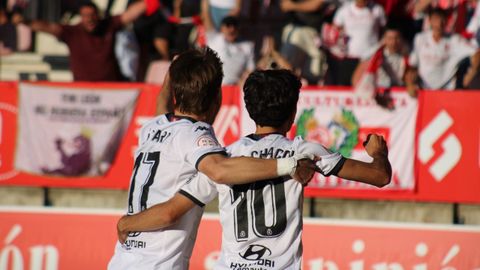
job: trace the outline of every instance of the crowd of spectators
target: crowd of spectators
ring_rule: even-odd
[[[123,13],[116,16],[109,16],[109,9],[115,0],[109,0],[105,15],[91,2],[64,0],[56,0],[67,3],[80,17],[80,24],[74,25],[38,20],[24,20],[20,5],[13,5],[9,2],[26,2],[22,1],[3,0],[4,4],[0,8],[0,54],[28,50],[30,42],[21,41],[16,36],[31,36],[25,29],[50,33],[68,45],[70,52],[70,65],[75,80],[92,81],[143,81],[153,76],[148,71],[167,70],[148,68],[161,62],[165,67],[175,55],[192,47],[208,46],[217,51],[224,64],[225,75],[224,84],[241,84],[248,73],[256,69],[281,68],[293,69],[309,85],[357,85],[361,80],[366,73],[375,74],[375,86],[386,88],[405,85],[411,95],[415,96],[418,89],[443,89],[480,88],[478,71],[480,60],[478,45],[480,38],[480,7],[475,0],[129,0]]]
[[[24,24],[22,10],[17,7],[8,12],[5,8],[0,8],[0,56],[9,54],[15,51],[28,51],[31,47],[31,42],[32,34],[30,28]]]

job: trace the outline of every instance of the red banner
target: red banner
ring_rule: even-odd
[[[422,92],[419,97],[420,105],[419,116],[417,126],[417,154],[416,165],[418,172],[418,196],[426,200],[460,202],[480,202],[480,105],[480,91],[471,92],[459,91],[453,92],[443,91],[429,92]]]
[[[11,179],[19,174],[14,169],[14,157],[16,141],[16,122],[18,109],[17,106],[17,83],[10,83],[0,82],[0,155],[0,183],[2,183],[6,180]]]
[[[386,135],[392,155],[395,146],[398,150],[394,160],[401,160],[398,156],[403,155],[402,160],[408,160],[408,155],[415,163],[413,179],[410,179],[410,167],[401,167],[412,162],[394,163],[396,173],[391,181],[398,188],[370,189],[345,183],[332,178],[315,182],[318,186],[306,188],[306,196],[399,200],[480,203],[480,134],[480,122],[476,117],[480,112],[480,91],[468,92],[422,91],[418,98],[418,113],[404,119],[398,117],[400,123],[416,116],[415,143],[405,142],[406,129],[393,133],[395,121],[387,121],[392,127],[387,129],[378,127],[372,121],[378,121],[377,112],[372,119],[356,117],[362,120],[352,152],[362,152],[361,142],[365,134],[372,131]],[[25,185],[30,186],[127,189],[133,161],[132,154],[138,139],[137,134],[142,124],[155,114],[155,101],[160,89],[156,86],[137,84],[57,83],[36,83],[31,85],[50,87],[54,89],[61,88],[78,89],[85,88],[101,91],[105,89],[119,91],[135,88],[140,91],[130,125],[122,139],[112,165],[105,175],[92,177],[79,177],[71,178],[21,172],[15,167],[14,161],[19,154],[17,146],[26,142],[19,140],[18,107],[18,83],[0,82],[0,185]],[[214,126],[219,141],[227,145],[236,140],[242,135],[254,131],[242,104],[240,90],[236,87],[223,88],[223,103]],[[374,104],[360,102],[349,92],[349,88],[325,87],[305,90],[311,97],[310,99],[304,92],[302,102],[308,105],[299,115],[306,114],[309,110],[320,111],[326,107],[332,111],[346,109],[344,115],[359,108],[379,110]],[[308,132],[306,136],[323,141],[322,127],[329,127],[329,122],[322,123],[319,118],[316,129],[312,129],[310,121],[302,128]],[[399,110],[406,108],[408,101],[399,91],[394,91],[394,99]],[[326,90],[334,90],[346,97],[339,99],[331,98]],[[339,118],[337,114],[329,118],[341,123],[347,115]],[[335,137],[329,136],[337,140],[338,130],[344,130],[338,124]],[[321,117],[328,116],[326,113],[316,113]],[[395,112],[383,112],[387,115],[395,115]],[[39,133],[31,132],[33,136],[43,136]],[[316,93],[324,90],[326,94],[316,95]]]
[[[370,269],[379,270],[388,269],[401,270],[405,269],[425,270],[430,269],[457,270],[480,270],[480,227],[458,226],[408,225],[400,223],[352,222],[335,220],[305,219],[303,236],[303,270],[359,270]],[[82,211],[73,209],[57,210],[28,210],[0,208],[0,237],[4,244],[0,248],[0,269],[67,269],[71,270],[82,269],[105,269],[113,252],[116,239],[116,222],[120,215],[120,212]],[[218,217],[208,215],[202,220],[191,260],[191,269],[212,269],[220,250],[221,229]]]
[[[0,165],[1,184],[8,185],[46,186],[65,187],[100,188],[119,188],[126,189],[128,186],[128,179],[131,172],[132,164],[132,154],[137,141],[136,132],[147,117],[149,118],[156,112],[155,103],[150,101],[156,99],[160,89],[156,86],[151,86],[140,84],[132,84],[128,85],[124,84],[70,84],[50,83],[36,84],[49,86],[53,89],[60,87],[68,87],[72,89],[79,88],[104,89],[120,91],[133,88],[140,89],[140,94],[137,100],[137,105],[133,115],[132,120],[118,149],[117,154],[110,169],[105,176],[99,177],[78,177],[74,179],[68,178],[61,178],[57,176],[35,175],[17,171],[14,166],[14,153],[16,144],[23,143],[16,140],[17,136],[16,122],[18,109],[17,105],[18,95],[18,85],[11,83],[1,83],[0,87],[2,94],[0,97],[0,104],[4,104],[4,107],[0,107],[1,114],[6,119],[1,124],[1,135],[5,142],[5,149],[0,149],[2,161]]]
[[[349,198],[399,200],[432,201],[449,202],[480,203],[480,122],[476,117],[480,112],[480,91],[421,91],[418,98],[418,108],[415,136],[415,149],[409,149],[413,158],[415,158],[415,189],[411,191],[391,191],[383,189],[369,190],[351,190],[316,188],[306,188],[306,196],[315,197]],[[398,139],[392,143],[403,145],[403,141]],[[394,176],[392,181],[396,181]]]
[[[21,143],[18,139],[18,83],[0,82],[0,137],[0,185],[21,185],[55,187],[98,188],[110,188],[127,189],[133,163],[133,152],[138,141],[137,135],[142,124],[154,116],[156,109],[156,100],[160,90],[158,86],[139,84],[129,84],[77,83],[73,84],[65,83],[35,83],[34,86],[45,86],[50,89],[61,91],[66,88],[82,91],[84,89],[99,91],[123,91],[136,89],[140,91],[130,125],[122,139],[116,155],[110,168],[105,175],[93,177],[60,177],[56,175],[51,176],[39,174],[34,174],[18,171],[15,166],[14,161],[16,153],[16,147]],[[222,108],[215,126],[219,140],[227,144],[231,143],[239,137],[239,92],[237,87],[224,89]],[[40,134],[31,133],[32,137]],[[43,89],[35,89],[41,91]]]
[[[389,149],[389,159],[392,165],[393,175],[391,183],[383,188],[382,192],[396,191],[409,192],[413,191],[415,187],[413,150],[414,146],[415,124],[417,113],[417,99],[410,97],[405,91],[395,91],[391,95],[395,109],[388,110],[377,105],[374,100],[367,101],[355,95],[350,89],[334,90],[325,87],[320,91],[316,90],[302,91],[297,106],[297,114],[295,122],[290,133],[292,138],[299,135],[308,141],[321,144],[332,152],[339,152],[345,157],[370,162],[371,158],[364,149],[363,144],[368,134],[372,133],[381,134],[385,139]],[[325,177],[319,174],[309,183],[309,190],[334,190],[338,191],[349,190],[378,190],[376,187],[357,182],[344,180],[335,176]]]

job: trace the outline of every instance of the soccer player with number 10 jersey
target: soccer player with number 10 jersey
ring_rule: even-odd
[[[259,178],[258,182],[238,184],[219,183],[210,179],[207,175],[200,173],[185,183],[173,198],[166,202],[153,206],[139,214],[122,217],[118,224],[119,241],[124,241],[128,232],[166,230],[182,221],[182,215],[200,208],[217,196],[219,197],[220,218],[222,226],[222,247],[219,259],[214,269],[301,269],[302,247],[301,243],[302,223],[303,185],[289,176]],[[381,187],[389,184],[391,176],[391,168],[388,158],[388,150],[383,137],[371,133],[364,145],[367,152],[374,160],[369,163],[346,158],[337,153],[333,153],[319,144],[305,141],[298,136],[293,140],[284,137],[294,122],[301,83],[297,77],[287,70],[254,71],[248,78],[244,86],[244,95],[247,111],[256,124],[256,132],[242,138],[227,148],[227,152],[233,157],[257,157],[265,159],[294,156],[300,154],[314,155],[318,158],[316,170],[326,176],[332,175]]]

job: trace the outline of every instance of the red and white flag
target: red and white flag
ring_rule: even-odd
[[[384,46],[380,46],[370,60],[367,67],[365,71],[362,75],[358,83],[354,87],[354,94],[367,100],[374,99],[377,91],[376,76],[378,70],[384,59],[383,54]]]

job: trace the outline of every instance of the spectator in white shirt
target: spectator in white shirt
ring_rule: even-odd
[[[207,30],[207,46],[215,50],[223,63],[224,75],[222,85],[230,85],[241,84],[251,71],[253,71],[255,67],[254,56],[254,43],[247,41],[242,41],[239,37],[239,23],[237,17],[229,16],[223,19],[220,28],[220,32],[216,32],[209,23],[205,23]]]
[[[409,63],[413,68],[407,72],[406,79],[407,89],[412,96],[416,96],[417,92],[419,88],[434,90],[444,89],[452,91],[455,87],[457,69],[460,61],[477,53],[477,46],[456,34],[446,34],[445,28],[446,24],[446,16],[443,10],[439,9],[432,9],[429,16],[431,30],[424,31],[419,33],[415,36],[413,50],[409,59]]]
[[[330,51],[330,56],[328,59],[328,69],[325,83],[333,85],[342,85],[346,86],[351,85],[351,78],[360,59],[366,51],[370,50],[378,44],[380,32],[386,22],[384,11],[382,7],[371,0],[354,0],[356,1],[345,2],[336,12],[333,21],[332,33],[336,32],[334,42],[328,46]]]
[[[377,45],[381,29],[386,23],[386,18],[383,8],[379,5],[370,0],[354,0],[356,1],[346,2],[336,13],[333,21],[334,25],[343,30],[348,37],[347,50],[347,57],[352,58],[359,58],[368,50]]]

